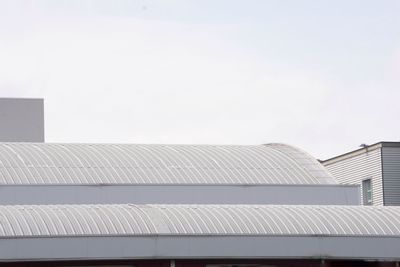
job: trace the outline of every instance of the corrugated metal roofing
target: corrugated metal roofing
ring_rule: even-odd
[[[400,236],[400,207],[329,206],[296,206],[242,205],[136,205],[124,204],[122,205],[90,205],[0,206],[0,238],[20,237],[95,236],[170,235],[253,235],[294,236],[313,236],[317,235],[328,236]]]
[[[295,148],[286,145],[276,144],[251,146],[215,145],[159,145],[119,144],[62,144],[40,143],[0,143],[0,184],[337,184],[335,180],[324,168],[319,162],[307,154]]]

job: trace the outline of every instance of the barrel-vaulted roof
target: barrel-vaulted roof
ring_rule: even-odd
[[[359,259],[400,261],[400,207],[356,206],[299,206],[243,205],[146,205],[117,204],[115,205],[78,205],[0,206],[0,258],[4,261],[46,261],[142,259],[256,259],[261,258],[298,259],[310,258],[319,259]]]
[[[41,143],[0,143],[0,184],[171,184],[336,184],[335,180],[318,161],[306,153],[298,149],[287,145],[279,144],[237,146],[233,145],[153,145],[131,144],[63,144]]]
[[[16,206],[0,206],[0,238],[31,237],[118,236],[144,236],[165,235],[180,236],[184,235],[195,236],[245,235],[266,236],[381,236],[386,237],[400,236],[400,207],[331,206],[229,205],[142,205],[120,204],[118,205],[60,205]]]

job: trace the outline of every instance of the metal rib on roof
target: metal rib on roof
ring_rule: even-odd
[[[250,146],[216,145],[164,145],[112,144],[62,144],[40,143],[0,143],[0,184],[336,184],[335,180],[318,161],[307,154],[297,149],[286,145],[278,144]]]
[[[185,235],[232,235],[313,236],[317,235],[324,236],[400,236],[400,207],[329,206],[294,206],[242,205],[136,205],[125,204],[121,205],[90,205],[0,206],[0,237],[46,237],[69,236],[121,236],[166,235],[176,236]]]

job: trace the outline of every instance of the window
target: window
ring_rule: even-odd
[[[362,186],[363,204],[366,205],[372,205],[373,203],[372,190],[372,186],[371,179],[367,179],[362,181]]]

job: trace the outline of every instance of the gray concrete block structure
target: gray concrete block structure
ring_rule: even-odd
[[[0,98],[0,142],[44,142],[45,138],[44,129],[44,103],[43,99],[15,98]]]

